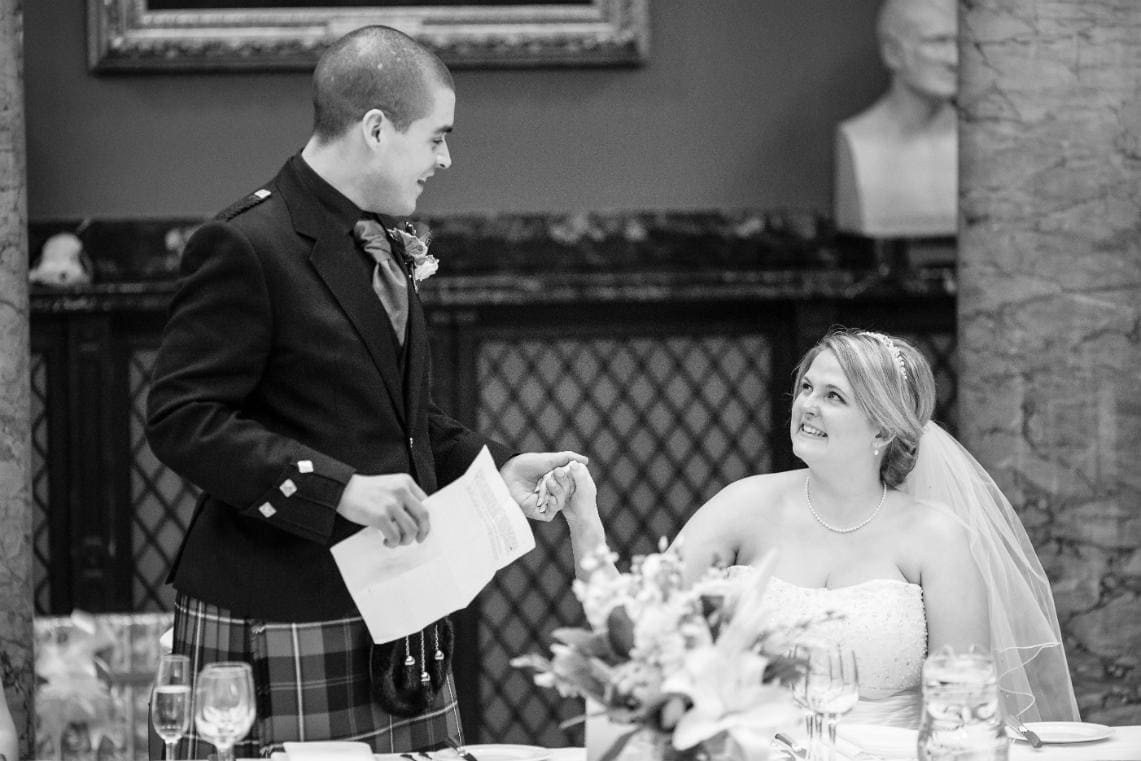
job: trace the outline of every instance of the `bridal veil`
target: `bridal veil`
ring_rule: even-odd
[[[969,531],[971,552],[987,589],[992,651],[1007,713],[1024,721],[1078,720],[1079,716],[1064,649],[1050,584],[1020,519],[993,479],[966,449],[934,422],[927,422],[921,437],[916,465],[900,488],[914,498],[946,506]]]

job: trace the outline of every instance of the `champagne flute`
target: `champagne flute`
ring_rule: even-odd
[[[819,756],[819,747],[822,728],[821,715],[815,711],[809,697],[811,670],[814,664],[813,655],[817,648],[813,643],[800,642],[794,645],[790,653],[791,658],[800,664],[796,678],[792,684],[792,696],[795,702],[804,712],[805,727],[807,735],[808,761],[815,761]]]
[[[241,662],[220,662],[206,665],[198,677],[195,692],[195,724],[199,735],[216,747],[218,761],[234,761],[233,746],[249,732],[256,716],[256,709],[252,671],[249,664]]]
[[[856,664],[856,653],[849,647],[838,647],[828,648],[828,691],[821,705],[824,712],[824,721],[828,734],[828,761],[833,761],[836,757],[836,724],[840,722],[840,717],[854,708],[859,700],[859,674]]]
[[[165,744],[164,759],[170,761],[175,758],[176,744],[189,731],[191,715],[191,668],[189,659],[186,655],[165,654],[160,657],[152,690],[150,707],[151,721],[156,732]]]

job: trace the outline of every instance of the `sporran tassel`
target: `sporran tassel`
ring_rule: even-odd
[[[421,669],[420,680],[422,685],[426,688],[430,685],[430,677],[427,668],[427,662],[425,656],[425,632],[420,632],[420,655]]]

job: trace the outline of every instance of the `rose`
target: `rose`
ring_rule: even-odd
[[[390,231],[395,239],[400,242],[404,261],[410,269],[414,287],[418,290],[419,283],[437,272],[439,265],[438,259],[427,252],[431,237],[430,232],[426,232],[423,237],[418,236],[410,223],[406,223],[406,229],[395,229]]]

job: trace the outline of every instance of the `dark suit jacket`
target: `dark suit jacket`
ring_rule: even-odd
[[[307,167],[299,155],[292,157],[271,183],[199,229],[188,242],[182,258],[182,276],[156,362],[148,403],[147,436],[156,457],[204,491],[169,578],[178,590],[246,617],[283,621],[313,621],[356,613],[328,547],[361,528],[334,513],[345,485],[352,474],[411,473],[428,494],[461,474],[486,442],[500,466],[512,453],[467,429],[434,406],[429,393],[429,352],[424,314],[417,294],[410,288],[410,309],[403,361],[387,314],[370,286],[374,262],[356,246],[350,228],[362,212]]]

